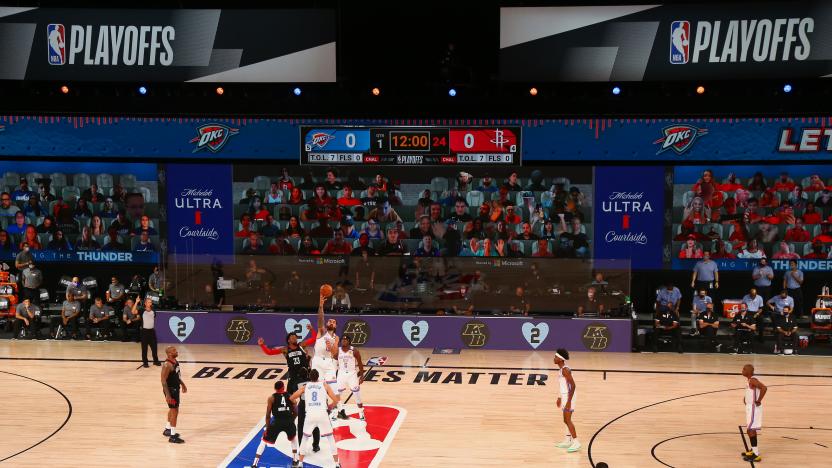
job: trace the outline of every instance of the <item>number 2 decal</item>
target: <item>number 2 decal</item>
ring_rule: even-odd
[[[540,343],[539,337],[540,335],[540,329],[536,327],[531,329],[531,337],[530,341],[535,344]]]
[[[411,331],[410,340],[413,341],[418,341],[420,337],[420,330],[418,326],[413,326],[411,327]]]

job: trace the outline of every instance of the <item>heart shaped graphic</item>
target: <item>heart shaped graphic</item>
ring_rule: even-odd
[[[193,317],[189,316],[180,319],[178,316],[173,316],[169,318],[169,327],[174,336],[181,342],[184,342],[195,329],[195,321]]]
[[[405,320],[402,325],[402,331],[405,337],[414,347],[419,345],[424,340],[428,333],[429,329],[429,324],[424,319],[414,323],[412,320]]]
[[[310,320],[306,319],[297,320],[293,318],[290,318],[285,321],[285,329],[287,333],[295,333],[298,337],[300,342],[310,333],[306,326],[311,325]]]
[[[532,348],[537,349],[547,338],[549,331],[549,327],[547,323],[543,322],[535,324],[531,322],[527,322],[522,325],[522,332],[524,337]]]

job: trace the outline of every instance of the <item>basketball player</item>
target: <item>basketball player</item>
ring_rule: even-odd
[[[557,400],[557,407],[561,409],[563,413],[563,419],[569,431],[563,442],[557,444],[557,448],[566,448],[568,452],[575,452],[580,449],[581,445],[577,437],[575,428],[572,420],[572,416],[575,406],[575,401],[574,397],[576,386],[571,373],[571,369],[566,362],[569,358],[569,354],[567,350],[560,348],[556,351],[554,362],[559,368],[558,380],[559,384],[560,394]]]
[[[266,427],[263,434],[262,439],[257,449],[254,461],[251,467],[256,468],[263,453],[266,445],[274,446],[277,438],[281,432],[285,432],[291,444],[292,452],[292,467],[295,468],[298,462],[298,446],[296,438],[296,429],[294,425],[295,412],[294,407],[287,396],[283,381],[277,381],[274,385],[275,392],[267,399],[266,418]]]
[[[169,346],[165,349],[167,357],[162,366],[161,381],[165,398],[169,408],[167,419],[166,428],[162,434],[169,437],[169,443],[175,443],[179,444],[185,442],[176,431],[176,426],[180,401],[180,386],[182,393],[187,393],[187,388],[184,382],[181,378],[179,364],[177,360],[178,352],[174,346]]]
[[[306,405],[306,418],[304,422],[303,431],[305,439],[300,448],[300,454],[298,467],[303,468],[303,462],[309,443],[311,433],[314,428],[320,428],[322,437],[327,439],[336,468],[340,468],[340,466],[331,423],[327,414],[327,396],[335,404],[339,403],[339,398],[326,382],[319,382],[319,372],[314,368],[309,375],[310,381],[302,385],[291,397],[291,401],[296,405],[302,394]]]
[[[302,444],[303,440],[303,428],[305,423],[306,413],[306,408],[304,396],[302,394],[297,406],[297,423],[299,444]],[[313,452],[317,453],[320,449],[319,445],[320,441],[320,428],[315,428],[312,433],[313,438],[312,447]],[[301,368],[299,371],[299,375],[300,381],[299,386],[301,386],[308,382],[310,369],[306,368]]]
[[[339,367],[337,377],[337,393],[340,399],[341,394],[346,388],[350,388],[351,392],[355,396],[359,412],[360,420],[365,421],[365,416],[360,391],[360,385],[364,379],[364,369],[362,359],[359,351],[351,346],[351,341],[350,337],[345,335],[341,339],[341,346],[338,352],[338,363]],[[338,407],[338,417],[342,419],[348,419],[343,404],[339,400]]]
[[[262,338],[257,339],[262,351],[268,355],[284,354],[287,363],[289,376],[288,383],[288,392],[290,395],[296,392],[300,384],[308,380],[309,361],[309,357],[304,347],[311,345],[316,341],[317,334],[314,328],[308,324],[309,337],[298,345],[298,336],[294,332],[287,335],[287,347],[268,348]],[[316,428],[313,434],[313,452],[319,451],[320,430]],[[299,417],[298,430],[302,430],[303,424],[303,418]],[[300,407],[298,410],[300,414]]]
[[[318,371],[318,375],[322,381],[331,386],[336,384],[336,360],[338,349],[339,338],[335,333],[337,325],[336,319],[331,319],[324,321],[324,304],[326,300],[326,296],[320,296],[319,307],[317,317],[318,329],[318,333],[314,348],[314,355],[311,361],[311,368]]]
[[[743,367],[742,374],[748,380],[743,401],[745,405],[747,433],[749,437],[752,450],[741,453],[743,458],[746,462],[761,462],[762,459],[759,452],[757,438],[757,432],[761,430],[762,426],[763,414],[762,400],[767,392],[767,387],[758,380],[754,375],[754,368],[752,364],[747,364]]]

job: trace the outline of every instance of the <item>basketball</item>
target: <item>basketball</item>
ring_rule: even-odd
[[[333,293],[333,289],[331,285],[329,284],[323,284],[320,288],[320,295],[323,297],[330,297]]]

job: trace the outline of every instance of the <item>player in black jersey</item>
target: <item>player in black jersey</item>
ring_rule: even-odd
[[[163,432],[163,436],[169,436],[169,443],[185,443],[176,431],[176,426],[180,401],[180,386],[182,393],[187,393],[187,388],[184,382],[181,378],[179,363],[175,360],[178,356],[178,352],[176,348],[172,346],[167,346],[166,351],[167,358],[162,367],[161,380],[164,396],[169,408],[167,419],[166,428]]]
[[[283,381],[277,381],[274,385],[275,393],[270,396],[267,401],[266,418],[266,427],[263,434],[262,439],[257,449],[255,458],[252,467],[257,467],[266,445],[274,446],[278,436],[281,432],[285,432],[292,448],[293,457],[292,468],[296,467],[298,463],[298,443],[296,439],[296,429],[294,423],[294,419],[296,415],[294,407],[290,401],[289,396],[286,392]]]
[[[299,336],[294,332],[287,334],[286,339],[287,345],[283,347],[269,348],[265,343],[262,337],[258,339],[258,343],[265,354],[272,355],[283,354],[286,359],[289,377],[288,384],[288,392],[290,395],[297,391],[300,384],[306,382],[309,369],[309,357],[304,347],[312,345],[317,338],[317,332],[311,325],[307,325],[308,335],[307,339],[299,343]],[[317,427],[313,432],[313,452],[319,451],[320,430]],[[298,426],[300,432],[303,420],[300,420]]]

